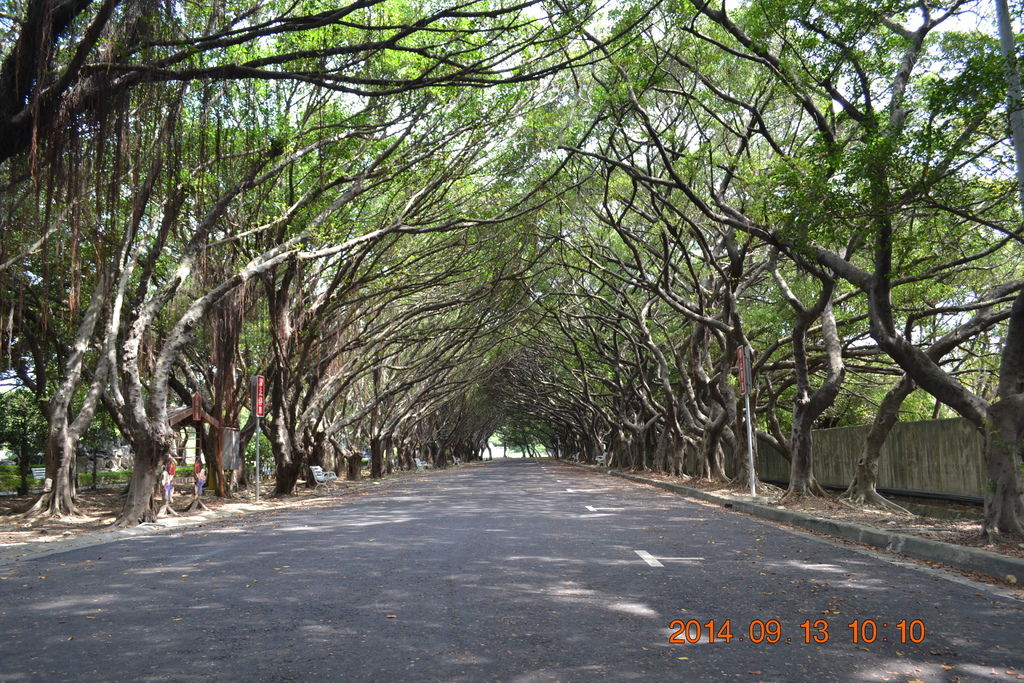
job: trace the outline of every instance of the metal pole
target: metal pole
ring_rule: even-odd
[[[255,449],[256,471],[255,477],[256,487],[256,492],[255,499],[258,504],[260,497],[260,462],[259,453],[260,431],[260,419],[258,413],[255,415],[256,425],[254,436],[256,440]]]
[[[751,366],[752,358],[749,346],[743,345],[737,351],[737,362],[740,390],[744,398],[746,421],[748,476],[751,496],[756,495],[756,479],[754,469],[753,446],[753,419],[750,398],[753,386],[752,370]]]
[[[753,447],[753,438],[752,415],[749,390],[744,395],[746,419],[747,447],[747,452],[749,479],[750,492],[752,496],[756,494],[756,480],[754,468]]]

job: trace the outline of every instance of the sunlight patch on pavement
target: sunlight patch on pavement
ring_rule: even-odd
[[[560,601],[575,603],[583,603],[596,606],[613,611],[644,617],[657,617],[659,613],[643,603],[631,601],[617,600],[613,597],[595,590],[583,588],[572,582],[567,582],[550,587],[543,592]]]
[[[794,560],[787,560],[784,564],[797,568],[806,570],[817,571],[832,573],[847,573],[848,570],[834,564],[824,563],[813,563]]]

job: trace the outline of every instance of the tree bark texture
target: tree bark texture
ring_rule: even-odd
[[[127,497],[115,526],[122,527],[130,527],[146,522],[156,521],[156,512],[152,504],[154,491],[158,481],[158,474],[166,465],[173,453],[174,442],[170,427],[159,431],[157,436],[146,433],[141,438],[131,440],[135,456],[133,473],[129,484]]]
[[[904,375],[900,381],[887,392],[880,405],[857,463],[854,477],[847,489],[841,497],[856,505],[872,505],[889,510],[906,512],[905,509],[886,499],[877,492],[878,468],[882,449],[892,429],[898,421],[900,406],[917,386],[908,375]]]

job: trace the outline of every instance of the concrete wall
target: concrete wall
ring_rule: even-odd
[[[886,441],[879,464],[879,487],[944,492],[977,496],[982,496],[986,480],[982,455],[982,437],[965,419],[952,419],[897,423]],[[814,473],[822,484],[846,486],[851,480],[870,426],[856,426],[814,431]],[[758,470],[761,477],[766,479],[789,480],[789,464],[768,444],[762,441],[759,445],[760,460]]]

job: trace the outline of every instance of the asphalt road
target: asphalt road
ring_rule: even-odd
[[[1024,680],[1024,604],[986,588],[880,558],[631,482],[553,463],[500,461],[407,479],[391,489],[335,507],[273,514],[113,542],[0,567],[0,681],[40,680],[457,681],[743,680],[748,681],[927,681]]]

